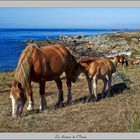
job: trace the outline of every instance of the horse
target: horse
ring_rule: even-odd
[[[77,62],[72,54],[69,49],[61,45],[55,45],[38,47],[36,44],[29,44],[22,52],[19,59],[16,70],[15,71],[14,81],[11,86],[10,96],[12,103],[12,117],[16,117],[21,115],[23,111],[23,108],[28,98],[29,104],[27,108],[27,110],[33,110],[34,108],[34,103],[31,84],[32,81],[39,83],[40,94],[41,100],[40,106],[40,110],[43,111],[47,108],[47,104],[45,96],[45,85],[46,81],[50,81],[54,80],[56,83],[58,90],[58,100],[56,104],[57,105],[59,106],[63,101],[63,96],[62,83],[60,77],[64,71],[66,75],[66,80],[68,92],[67,97],[67,102],[70,103],[72,99],[71,90],[71,81],[72,83],[71,76],[72,70],[77,64]]]
[[[113,57],[111,57],[109,58],[113,60],[114,58],[114,60],[118,66],[119,62],[123,67],[127,67],[128,66],[128,62],[127,58],[125,54],[120,54],[122,55],[117,55]]]
[[[102,57],[99,58],[85,58],[80,60],[75,67],[72,73],[72,78],[75,83],[76,81],[76,80],[80,74],[80,73],[84,73],[86,77],[88,83],[89,93],[88,100],[94,99],[92,97],[93,94],[92,93],[94,90],[94,98],[96,102],[97,100],[97,85],[98,79],[100,79],[102,80],[104,84],[101,95],[103,99],[105,96],[105,92],[107,84],[108,82],[108,96],[110,96],[111,84],[112,78],[112,74],[116,72],[117,62],[118,61],[112,61],[108,58]],[[107,78],[108,76],[108,80]]]

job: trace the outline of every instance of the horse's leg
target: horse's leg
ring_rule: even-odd
[[[41,81],[40,83],[39,81],[40,91],[40,95],[41,99],[40,110],[42,111],[46,109],[47,109],[47,104],[45,96],[45,81]]]
[[[122,62],[122,67],[124,67],[124,62]]]
[[[104,86],[103,84],[102,94],[101,92],[101,95],[103,99],[105,96],[105,92],[107,84],[107,78],[105,77],[103,78],[102,78]]]
[[[111,86],[112,80],[112,75],[110,73],[108,76],[108,91],[107,96],[111,96],[111,92],[110,94],[111,90]]]
[[[86,78],[88,83],[89,93],[87,100],[90,101],[92,98],[92,94],[93,96],[92,91],[92,81],[93,79],[88,76],[90,75],[86,74]]]
[[[67,103],[70,104],[71,104],[72,100],[71,87],[71,77],[66,74],[66,80],[68,92],[67,95]]]
[[[98,80],[96,76],[94,76],[93,79],[93,88],[95,101],[97,101],[97,84]]]
[[[55,81],[57,85],[58,91],[58,100],[56,104],[56,106],[60,106],[62,103],[64,99],[63,98],[63,92],[62,87],[62,83],[60,79],[60,78],[56,80]]]
[[[29,104],[27,108],[27,110],[33,110],[34,108],[34,103],[32,90],[31,83],[31,81],[28,85],[26,90],[28,99],[29,100]]]
[[[65,72],[66,76],[66,81],[68,93],[67,91],[67,104],[71,104],[72,100],[71,87],[71,68],[66,68]]]

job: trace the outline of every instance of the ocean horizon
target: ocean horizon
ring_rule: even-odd
[[[27,29],[19,28],[10,28],[12,29],[1,28],[0,31],[0,71],[5,71],[14,70],[16,67],[18,60],[19,57],[23,49],[26,47],[25,40],[45,40],[58,38],[61,36],[94,36],[98,34],[104,34],[116,32],[129,31],[138,31],[138,29],[37,29],[25,28]]]

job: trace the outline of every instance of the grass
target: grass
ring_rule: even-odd
[[[133,57],[140,56],[140,50],[136,50],[132,52],[131,56]]]
[[[55,109],[54,105],[55,105],[57,98],[57,90],[56,86],[54,82],[47,82],[46,87],[46,96],[48,107],[47,111],[41,113],[38,108],[39,108],[40,98],[38,92],[38,84],[32,83],[35,102],[35,112],[29,112],[26,110],[27,102],[24,108],[24,111],[21,117],[15,118],[11,118],[11,101],[9,95],[10,89],[5,84],[12,82],[14,74],[13,72],[6,72],[0,73],[0,101],[1,99],[0,106],[1,111],[0,114],[0,132],[140,132],[140,101],[139,103],[140,96],[140,77],[139,75],[140,71],[140,67],[136,66],[129,66],[127,69],[123,68],[118,68],[125,72],[130,78],[132,82],[129,90],[126,90],[111,97],[103,99],[97,102],[84,102],[84,97],[88,95],[87,83],[84,77],[82,77],[72,86],[73,96],[73,104],[59,109]],[[64,98],[66,102],[66,96],[67,90],[65,80],[63,80]],[[99,82],[98,91],[99,93],[101,90],[102,82]]]

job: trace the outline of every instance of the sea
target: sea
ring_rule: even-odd
[[[94,36],[98,34],[105,34],[114,32],[118,32],[120,30],[116,30],[98,29],[0,29],[0,71],[10,71],[15,69],[20,55],[22,51],[26,46],[25,41],[30,40],[41,40],[56,39],[60,37],[61,36],[80,36],[78,35],[87,36]]]

